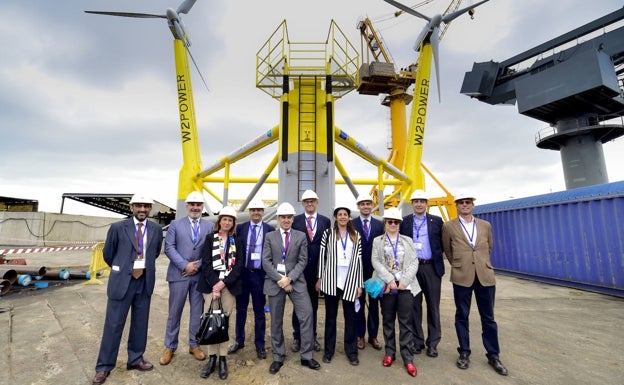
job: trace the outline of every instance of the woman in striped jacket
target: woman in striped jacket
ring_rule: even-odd
[[[351,365],[359,365],[356,330],[356,302],[363,292],[363,278],[360,237],[350,220],[350,209],[344,205],[339,205],[334,210],[334,226],[323,233],[319,259],[318,279],[316,285],[316,289],[324,293],[326,311],[323,362],[329,363],[334,355],[336,342],[336,323],[339,303],[341,299],[345,324],[344,333],[344,350]]]

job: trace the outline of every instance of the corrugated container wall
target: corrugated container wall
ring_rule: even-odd
[[[522,277],[624,297],[624,182],[616,182],[530,197],[474,207],[474,215],[492,223],[494,242],[492,256],[492,262],[497,271]]]

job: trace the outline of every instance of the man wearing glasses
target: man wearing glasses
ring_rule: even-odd
[[[415,353],[420,354],[426,343],[428,357],[438,357],[437,347],[441,339],[440,309],[441,283],[445,270],[442,252],[442,228],[443,222],[442,218],[428,213],[428,197],[424,190],[418,189],[413,192],[410,199],[414,213],[404,217],[399,230],[401,234],[405,235],[412,239],[415,247],[419,265],[417,276],[422,291],[415,297],[413,309]],[[426,340],[422,324],[422,303],[423,295],[426,301],[427,315],[427,335]]]
[[[474,206],[474,196],[465,194],[458,194],[455,201],[459,218],[444,223],[442,231],[442,240],[444,252],[451,265],[451,279],[456,309],[455,320],[455,326],[459,344],[458,350],[459,357],[456,363],[460,369],[467,369],[470,363],[469,316],[473,292],[474,293],[482,324],[482,340],[487,353],[488,362],[499,375],[508,375],[508,371],[499,359],[499,346],[497,325],[494,318],[495,284],[495,275],[490,259],[493,243],[491,224],[484,220],[475,218],[472,214]]]
[[[314,351],[320,351],[321,347],[317,339],[317,321],[318,301],[319,295],[316,289],[317,274],[321,243],[323,232],[327,229],[331,227],[331,220],[317,212],[319,200],[317,194],[311,190],[305,190],[301,198],[302,205],[304,209],[304,213],[295,216],[292,225],[293,229],[301,231],[307,235],[308,245],[308,261],[304,271],[307,289],[311,301],[313,312]],[[294,340],[291,349],[294,352],[299,351],[301,346],[300,329],[299,321],[294,311],[292,317],[293,334]]]

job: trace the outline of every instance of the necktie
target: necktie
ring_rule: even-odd
[[[289,232],[287,231],[285,232],[284,249],[284,254],[285,256],[288,250],[289,244]]]
[[[256,268],[255,267],[255,261],[251,260],[251,255],[254,251],[255,252],[257,240],[257,229],[258,225],[253,224],[251,229],[250,240],[248,247],[247,266],[247,268],[252,269]]]
[[[142,228],[143,224],[141,223],[137,223],[136,246],[137,254],[136,259],[143,259],[143,235]],[[132,275],[135,279],[140,277],[143,273],[143,269],[133,269],[133,271]]]
[[[370,231],[368,224],[368,219],[364,219],[363,222],[363,229],[367,240],[368,240]]]
[[[195,218],[192,222],[193,241],[194,244],[197,244],[199,239],[199,227],[198,222]]]
[[[312,220],[313,216],[308,216],[307,219],[307,232],[310,240],[311,240],[315,237],[314,236],[312,225]]]

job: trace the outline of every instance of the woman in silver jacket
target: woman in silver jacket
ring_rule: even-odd
[[[399,328],[399,348],[407,373],[412,376],[416,376],[417,370],[413,362],[413,320],[412,309],[413,299],[421,290],[416,277],[418,262],[413,242],[409,237],[399,234],[399,226],[402,220],[401,212],[396,208],[390,208],[385,211],[384,218],[385,233],[374,239],[372,249],[372,263],[374,270],[373,276],[381,278],[386,284],[386,288],[380,300],[385,348],[385,355],[381,365],[387,367],[391,366],[396,357],[395,321],[398,316]]]
[[[344,205],[338,205],[334,210],[334,226],[324,231],[321,242],[316,290],[324,293],[326,311],[323,362],[330,363],[335,351],[336,339],[337,316],[340,300],[342,303],[344,322],[344,350],[350,364],[355,366],[359,364],[356,331],[356,302],[363,292],[363,277],[360,236],[350,220],[350,209]]]

